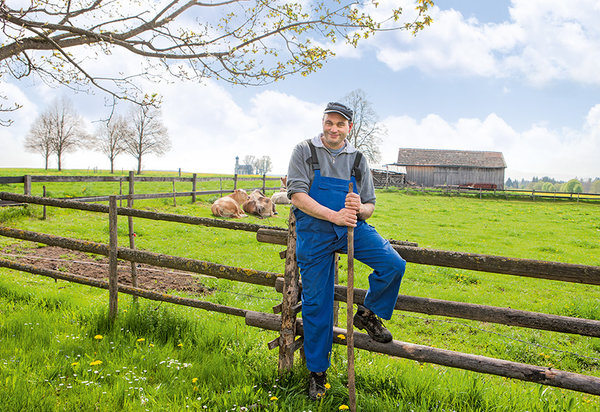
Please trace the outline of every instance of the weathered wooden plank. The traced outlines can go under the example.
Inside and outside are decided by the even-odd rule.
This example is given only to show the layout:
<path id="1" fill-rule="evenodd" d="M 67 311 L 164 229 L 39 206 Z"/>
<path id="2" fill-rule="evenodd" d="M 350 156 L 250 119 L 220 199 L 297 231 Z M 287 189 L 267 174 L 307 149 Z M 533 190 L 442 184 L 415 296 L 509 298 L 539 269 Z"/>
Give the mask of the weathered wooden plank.
<path id="1" fill-rule="evenodd" d="M 219 219 L 206 218 L 182 215 L 164 213 L 160 213 L 144 210 L 124 208 L 116 208 L 119 215 L 136 217 L 154 220 L 160 220 L 198 225 L 256 232 L 262 228 L 272 229 L 281 231 L 285 237 L 286 229 L 269 226 Z M 108 205 L 84 203 L 78 201 L 28 196 L 6 192 L 0 192 L 0 199 L 43 205 L 89 211 L 103 213 L 108 213 Z"/>
<path id="2" fill-rule="evenodd" d="M 271 272 L 229 266 L 198 260 L 125 248 L 118 248 L 117 255 L 119 259 L 144 263 L 155 266 L 181 270 L 186 272 L 190 272 L 213 276 L 219 278 L 273 287 L 280 274 Z M 39 243 L 108 256 L 109 250 L 108 246 L 104 244 L 45 234 L 0 226 L 0 235 L 17 239 L 26 240 Z"/>
<path id="3" fill-rule="evenodd" d="M 280 374 L 291 371 L 294 361 L 294 351 L 292 348 L 296 334 L 295 329 L 296 314 L 295 307 L 298 302 L 298 294 L 299 272 L 296 260 L 296 223 L 295 214 L 290 209 L 288 221 L 287 244 L 287 250 L 290 251 L 286 256 L 284 278 L 282 292 L 282 307 L 279 347 L 278 369 Z"/>
<path id="4" fill-rule="evenodd" d="M 257 241 L 265 243 L 277 244 L 282 245 L 287 245 L 286 233 L 278 228 L 272 227 L 260 229 L 257 233 Z M 391 244 L 393 245 L 418 246 L 418 244 L 414 242 L 405 241 L 401 241 L 393 239 L 388 239 Z"/>
<path id="5" fill-rule="evenodd" d="M 116 319 L 118 310 L 118 284 L 117 261 L 118 239 L 117 229 L 118 229 L 116 198 L 115 196 L 111 196 L 109 203 L 109 282 L 109 318 L 112 322 Z"/>
<path id="6" fill-rule="evenodd" d="M 404 295 L 399 295 L 395 305 L 395 310 L 399 310 L 441 316 L 452 317 L 535 329 L 566 333 L 571 333 L 585 336 L 600 337 L 600 321 L 519 310 L 492 306 L 450 301 Z M 335 285 L 335 301 L 345 301 L 347 292 L 344 285 Z M 356 303 L 362 304 L 366 295 L 366 289 L 355 289 L 354 298 Z M 283 283 L 278 279 L 275 286 L 277 291 L 281 291 Z"/>
<path id="7" fill-rule="evenodd" d="M 24 182 L 24 176 L 18 176 L 14 177 L 8 176 L 2 176 L 4 177 L 0 177 L 0 184 L 23 184 Z"/>
<path id="8" fill-rule="evenodd" d="M 600 395 L 600 378 L 538 366 L 476 355 L 441 349 L 394 340 L 389 343 L 380 343 L 373 340 L 366 334 L 355 332 L 355 347 L 361 349 L 422 362 L 432 363 L 450 367 L 537 383 L 596 395 Z M 247 311 L 245 319 L 247 325 L 272 330 L 278 330 L 281 321 L 280 316 L 259 312 Z M 339 339 L 339 335 L 345 336 L 347 331 L 341 328 L 333 327 L 334 342 L 338 344 L 345 344 L 345 339 Z M 296 330 L 298 335 L 303 336 L 303 328 L 302 319 L 296 319 Z"/>
<path id="9" fill-rule="evenodd" d="M 186 306 L 243 317 L 245 316 L 246 310 L 212 303 L 204 301 L 161 293 L 135 287 L 119 284 L 118 289 L 119 293 L 124 293 L 132 295 L 135 297 L 142 297 L 151 300 L 171 303 Z M 109 282 L 105 281 L 59 271 L 37 267 L 33 265 L 23 264 L 0 258 L 0 266 L 11 269 L 71 282 L 109 290 Z"/>
<path id="10" fill-rule="evenodd" d="M 428 265 L 448 267 L 479 271 L 562 281 L 587 284 L 600 285 L 600 266 L 592 266 L 518 258 L 440 250 L 403 245 L 394 243 L 393 247 L 408 262 Z M 257 241 L 276 244 L 284 244 L 285 234 L 280 231 L 269 229 L 257 231 Z"/>

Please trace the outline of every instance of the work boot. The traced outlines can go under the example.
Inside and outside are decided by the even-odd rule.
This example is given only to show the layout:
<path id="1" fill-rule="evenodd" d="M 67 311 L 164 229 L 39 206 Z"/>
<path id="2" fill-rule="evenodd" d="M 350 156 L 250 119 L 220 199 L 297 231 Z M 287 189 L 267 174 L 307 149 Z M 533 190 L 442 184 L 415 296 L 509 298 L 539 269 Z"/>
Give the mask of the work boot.
<path id="1" fill-rule="evenodd" d="M 384 327 L 382 322 L 377 315 L 365 307 L 359 304 L 357 312 L 354 316 L 354 325 L 361 330 L 365 329 L 370 337 L 377 342 L 386 343 L 392 341 L 392 334 Z"/>
<path id="2" fill-rule="evenodd" d="M 326 372 L 316 373 L 314 372 L 310 372 L 309 387 L 309 396 L 311 400 L 317 400 L 321 399 L 325 396 L 326 392 L 327 376 Z"/>

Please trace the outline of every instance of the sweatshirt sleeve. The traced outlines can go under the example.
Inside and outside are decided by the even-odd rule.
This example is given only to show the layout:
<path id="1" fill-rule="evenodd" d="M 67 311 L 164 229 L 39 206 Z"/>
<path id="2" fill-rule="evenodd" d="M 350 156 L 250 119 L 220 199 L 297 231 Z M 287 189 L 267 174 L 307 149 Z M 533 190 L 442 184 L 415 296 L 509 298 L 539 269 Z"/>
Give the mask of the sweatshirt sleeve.
<path id="1" fill-rule="evenodd" d="M 359 191 L 362 203 L 376 203 L 376 199 L 373 180 L 370 168 L 367 160 L 364 155 L 359 165 L 359 169 L 362 175 L 361 179 L 359 183 Z"/>
<path id="2" fill-rule="evenodd" d="M 287 181 L 287 196 L 291 199 L 292 194 L 301 192 L 308 194 L 310 186 L 312 172 L 311 167 L 307 160 L 311 156 L 307 156 L 307 150 L 309 153 L 308 145 L 304 142 L 300 142 L 294 149 L 291 156 L 288 168 Z"/>

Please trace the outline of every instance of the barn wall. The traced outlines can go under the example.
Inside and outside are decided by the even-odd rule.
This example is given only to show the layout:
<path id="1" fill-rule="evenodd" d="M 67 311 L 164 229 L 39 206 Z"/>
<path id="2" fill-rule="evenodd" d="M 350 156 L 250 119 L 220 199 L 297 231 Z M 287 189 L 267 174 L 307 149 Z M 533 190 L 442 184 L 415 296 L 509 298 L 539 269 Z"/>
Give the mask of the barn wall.
<path id="1" fill-rule="evenodd" d="M 504 168 L 479 168 L 457 167 L 435 167 L 413 166 L 406 166 L 407 173 L 406 177 L 407 181 L 413 182 L 420 186 L 432 187 L 442 185 L 459 185 L 473 183 L 478 183 L 495 184 L 498 189 L 504 189 Z"/>
<path id="2" fill-rule="evenodd" d="M 420 186 L 433 187 L 434 185 L 434 167 L 416 166 L 406 166 L 407 173 L 406 178 L 407 182 L 413 182 Z"/>

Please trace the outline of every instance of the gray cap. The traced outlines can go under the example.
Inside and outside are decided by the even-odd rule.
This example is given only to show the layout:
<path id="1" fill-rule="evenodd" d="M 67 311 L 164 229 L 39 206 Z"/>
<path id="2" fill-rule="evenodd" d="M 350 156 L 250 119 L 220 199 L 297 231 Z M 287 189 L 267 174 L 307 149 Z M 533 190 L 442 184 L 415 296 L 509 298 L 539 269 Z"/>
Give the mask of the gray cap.
<path id="1" fill-rule="evenodd" d="M 329 103 L 328 103 L 326 108 L 324 112 L 325 114 L 334 112 L 340 114 L 345 117 L 345 118 L 351 122 L 352 122 L 353 114 L 353 110 L 344 105 L 340 103 L 336 102 L 331 102 Z"/>

